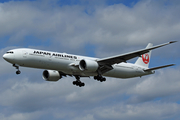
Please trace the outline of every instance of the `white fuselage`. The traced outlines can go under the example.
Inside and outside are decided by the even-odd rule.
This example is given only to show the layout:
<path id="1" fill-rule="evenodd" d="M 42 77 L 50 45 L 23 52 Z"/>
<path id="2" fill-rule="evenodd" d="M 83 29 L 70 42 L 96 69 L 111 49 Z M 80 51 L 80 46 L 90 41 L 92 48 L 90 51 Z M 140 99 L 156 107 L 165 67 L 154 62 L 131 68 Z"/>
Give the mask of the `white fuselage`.
<path id="1" fill-rule="evenodd" d="M 11 50 L 11 54 L 10 52 L 5 53 L 3 57 L 5 60 L 13 64 L 16 64 L 20 66 L 27 67 L 43 69 L 60 71 L 68 75 L 90 76 L 95 76 L 99 73 L 95 72 L 88 72 L 80 70 L 78 66 L 81 59 L 88 59 L 96 61 L 98 58 L 87 57 L 76 55 L 69 54 L 63 53 L 52 52 L 48 51 L 32 49 L 22 48 L 21 49 L 17 49 Z M 119 78 L 125 78 L 140 77 L 146 75 L 155 73 L 152 71 L 145 72 L 143 67 L 134 64 L 128 63 L 119 63 L 121 64 L 116 64 L 112 65 L 113 69 L 103 74 L 103 76 Z"/>

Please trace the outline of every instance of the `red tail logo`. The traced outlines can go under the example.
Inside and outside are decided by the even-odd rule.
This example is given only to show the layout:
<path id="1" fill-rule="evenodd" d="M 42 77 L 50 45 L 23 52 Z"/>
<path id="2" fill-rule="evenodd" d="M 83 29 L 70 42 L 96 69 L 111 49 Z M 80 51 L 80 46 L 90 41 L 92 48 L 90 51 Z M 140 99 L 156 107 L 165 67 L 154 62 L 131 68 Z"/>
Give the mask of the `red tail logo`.
<path id="1" fill-rule="evenodd" d="M 142 54 L 142 59 L 145 64 L 148 64 L 149 62 L 149 54 L 144 54 L 143 56 Z"/>

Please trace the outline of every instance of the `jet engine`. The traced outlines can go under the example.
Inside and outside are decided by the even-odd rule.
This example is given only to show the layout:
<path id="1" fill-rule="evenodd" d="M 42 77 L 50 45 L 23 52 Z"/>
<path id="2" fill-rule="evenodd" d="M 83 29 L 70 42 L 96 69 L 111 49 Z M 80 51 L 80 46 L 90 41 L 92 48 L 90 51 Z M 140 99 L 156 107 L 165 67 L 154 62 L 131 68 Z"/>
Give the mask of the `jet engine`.
<path id="1" fill-rule="evenodd" d="M 62 78 L 62 77 L 58 71 L 52 70 L 44 70 L 43 75 L 43 79 L 47 81 L 57 81 Z"/>
<path id="2" fill-rule="evenodd" d="M 94 72 L 98 69 L 99 66 L 97 62 L 93 60 L 85 59 L 84 59 L 80 61 L 79 64 L 79 68 L 81 71 L 85 71 Z"/>

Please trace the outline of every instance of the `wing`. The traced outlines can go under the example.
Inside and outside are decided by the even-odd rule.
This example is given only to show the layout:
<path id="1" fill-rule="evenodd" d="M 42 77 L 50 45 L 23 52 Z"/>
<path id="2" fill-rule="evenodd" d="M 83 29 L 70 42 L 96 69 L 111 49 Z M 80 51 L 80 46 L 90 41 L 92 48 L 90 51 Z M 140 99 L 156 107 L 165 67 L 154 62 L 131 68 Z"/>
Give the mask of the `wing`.
<path id="1" fill-rule="evenodd" d="M 119 55 L 105 58 L 101 59 L 98 59 L 97 62 L 99 63 L 100 67 L 100 71 L 102 71 L 102 73 L 106 73 L 105 72 L 110 70 L 113 69 L 111 65 L 116 64 L 123 62 L 127 62 L 126 61 L 136 57 L 138 57 L 144 54 L 149 52 L 151 50 L 167 45 L 177 42 L 178 41 L 172 41 L 170 42 L 158 45 L 152 47 L 139 50 L 131 52 L 124 54 Z"/>

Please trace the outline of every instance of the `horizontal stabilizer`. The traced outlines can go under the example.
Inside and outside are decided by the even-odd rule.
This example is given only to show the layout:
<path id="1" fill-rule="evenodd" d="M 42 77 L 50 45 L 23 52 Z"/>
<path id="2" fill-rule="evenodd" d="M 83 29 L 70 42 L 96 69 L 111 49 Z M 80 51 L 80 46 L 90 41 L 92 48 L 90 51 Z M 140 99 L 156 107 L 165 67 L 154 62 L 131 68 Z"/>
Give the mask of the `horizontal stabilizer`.
<path id="1" fill-rule="evenodd" d="M 156 67 L 148 69 L 143 70 L 145 71 L 150 71 L 159 69 L 167 67 L 174 66 L 176 64 L 170 64 L 168 65 L 167 65 Z"/>

